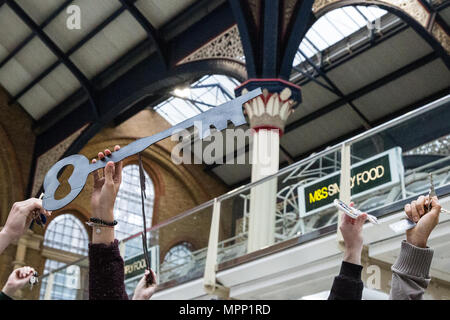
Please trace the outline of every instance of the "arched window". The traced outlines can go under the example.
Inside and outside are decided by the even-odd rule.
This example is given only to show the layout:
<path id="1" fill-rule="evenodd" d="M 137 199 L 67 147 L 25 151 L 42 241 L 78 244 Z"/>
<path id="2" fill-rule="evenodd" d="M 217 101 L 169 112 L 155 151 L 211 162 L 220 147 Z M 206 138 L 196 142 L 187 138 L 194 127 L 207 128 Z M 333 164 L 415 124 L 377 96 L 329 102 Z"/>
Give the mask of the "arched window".
<path id="1" fill-rule="evenodd" d="M 137 233 L 143 230 L 143 223 L 141 203 L 140 181 L 139 174 L 139 165 L 133 165 L 124 166 L 122 173 L 122 181 L 116 200 L 114 208 L 114 215 L 118 223 L 115 228 L 116 238 L 120 240 Z M 152 219 L 154 199 L 154 188 L 153 183 L 148 174 L 144 171 L 145 175 L 146 193 L 146 197 L 144 201 L 146 217 L 146 223 L 147 227 L 150 227 L 152 223 Z"/>
<path id="2" fill-rule="evenodd" d="M 187 242 L 182 242 L 172 247 L 166 254 L 163 262 L 165 270 L 171 269 L 175 267 L 187 264 L 192 258 L 192 251 L 193 247 L 191 243 Z"/>
<path id="3" fill-rule="evenodd" d="M 70 214 L 62 214 L 52 220 L 47 229 L 44 240 L 44 246 L 71 252 L 76 254 L 87 255 L 88 245 L 88 236 L 86 230 L 82 224 L 82 222 L 74 216 Z"/>
<path id="4" fill-rule="evenodd" d="M 88 249 L 88 234 L 81 221 L 71 214 L 62 214 L 53 219 L 48 226 L 44 239 L 44 246 L 81 255 L 87 255 Z M 78 290 L 80 286 L 80 266 L 74 265 L 54 274 L 52 289 L 50 298 L 53 300 L 72 300 L 76 299 Z M 47 274 L 57 269 L 66 265 L 66 263 L 47 258 L 44 269 L 44 274 Z M 40 299 L 44 299 L 47 287 L 48 277 L 42 279 L 42 283 L 40 293 Z"/>

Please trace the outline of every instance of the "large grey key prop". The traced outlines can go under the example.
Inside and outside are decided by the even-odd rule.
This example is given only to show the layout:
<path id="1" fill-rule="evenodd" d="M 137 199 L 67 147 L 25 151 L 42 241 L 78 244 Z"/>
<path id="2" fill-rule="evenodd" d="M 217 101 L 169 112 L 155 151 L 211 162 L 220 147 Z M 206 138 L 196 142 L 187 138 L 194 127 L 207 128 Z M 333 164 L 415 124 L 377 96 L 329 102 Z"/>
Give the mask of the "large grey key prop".
<path id="1" fill-rule="evenodd" d="M 243 114 L 242 105 L 248 101 L 262 94 L 261 88 L 258 88 L 236 98 L 223 104 L 182 122 L 168 129 L 154 135 L 137 140 L 105 157 L 103 161 L 99 161 L 91 164 L 85 156 L 81 155 L 73 155 L 65 158 L 57 162 L 47 173 L 44 180 L 44 188 L 43 207 L 47 210 L 51 211 L 59 209 L 65 206 L 74 200 L 84 188 L 88 175 L 92 172 L 106 166 L 107 162 L 111 161 L 115 163 L 144 150 L 154 144 L 184 129 L 195 126 L 198 130 L 200 140 L 210 135 L 210 126 L 212 125 L 219 131 L 226 128 L 229 119 L 236 127 L 247 122 Z M 72 174 L 68 180 L 71 190 L 64 198 L 59 199 L 55 199 L 55 193 L 61 183 L 58 180 L 58 173 L 69 164 L 74 167 Z"/>

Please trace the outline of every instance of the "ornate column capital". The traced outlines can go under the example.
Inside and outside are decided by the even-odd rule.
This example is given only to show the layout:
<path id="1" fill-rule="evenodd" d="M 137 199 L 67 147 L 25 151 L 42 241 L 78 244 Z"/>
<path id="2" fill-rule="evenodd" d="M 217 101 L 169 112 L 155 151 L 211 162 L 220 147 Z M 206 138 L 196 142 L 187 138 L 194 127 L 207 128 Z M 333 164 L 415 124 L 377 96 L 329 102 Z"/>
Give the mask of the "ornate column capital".
<path id="1" fill-rule="evenodd" d="M 301 101 L 301 92 L 300 87 L 282 79 L 250 79 L 235 89 L 236 97 L 240 95 L 257 88 L 262 88 L 263 94 L 244 104 L 245 112 L 248 115 L 251 128 L 257 131 L 260 129 L 279 129 L 280 136 L 283 133 L 286 121 L 295 108 Z"/>

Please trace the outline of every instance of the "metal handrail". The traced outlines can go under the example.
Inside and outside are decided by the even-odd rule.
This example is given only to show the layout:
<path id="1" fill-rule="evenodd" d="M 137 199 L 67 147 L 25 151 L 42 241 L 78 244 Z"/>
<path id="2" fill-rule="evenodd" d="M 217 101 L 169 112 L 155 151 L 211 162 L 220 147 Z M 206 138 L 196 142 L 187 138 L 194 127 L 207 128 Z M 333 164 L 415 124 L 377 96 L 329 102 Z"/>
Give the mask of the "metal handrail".
<path id="1" fill-rule="evenodd" d="M 442 106 L 444 104 L 450 102 L 450 95 L 448 95 L 403 115 L 364 132 L 335 145 L 313 154 L 299 161 L 281 169 L 276 173 L 256 181 L 232 190 L 222 195 L 217 197 L 217 201 L 222 201 L 231 198 L 256 186 L 278 177 L 315 158 L 321 157 L 329 153 L 339 150 L 345 144 L 352 144 L 365 139 L 382 131 L 400 124 L 420 115 Z M 212 206 L 214 203 L 214 199 L 212 199 L 198 206 L 184 212 L 147 229 L 147 231 L 153 231 L 186 217 L 196 212 Z M 124 241 L 140 235 L 142 232 L 123 240 Z"/>

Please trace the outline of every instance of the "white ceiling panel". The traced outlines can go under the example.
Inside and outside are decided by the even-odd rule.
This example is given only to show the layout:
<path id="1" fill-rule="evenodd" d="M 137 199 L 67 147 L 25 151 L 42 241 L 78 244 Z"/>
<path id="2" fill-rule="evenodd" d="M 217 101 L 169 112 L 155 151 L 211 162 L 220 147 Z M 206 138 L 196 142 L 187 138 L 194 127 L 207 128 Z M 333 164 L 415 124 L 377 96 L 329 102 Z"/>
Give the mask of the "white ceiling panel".
<path id="1" fill-rule="evenodd" d="M 81 70 L 88 78 L 92 78 L 107 67 L 132 48 L 145 39 L 147 35 L 145 31 L 128 12 L 124 12 L 112 23 L 110 24 L 70 57 L 71 59 Z"/>
<path id="2" fill-rule="evenodd" d="M 282 138 L 283 145 L 292 156 L 298 156 L 308 151 L 337 138 L 360 127 L 361 127 L 361 121 L 354 111 L 347 105 L 345 105 L 333 111 L 286 134 Z"/>
<path id="3" fill-rule="evenodd" d="M 354 101 L 355 104 L 364 115 L 371 121 L 376 120 L 390 113 L 394 112 L 434 93 L 440 90 L 450 86 L 450 72 L 439 58 L 438 59 L 422 67 L 417 70 L 406 75 Z"/>
<path id="4" fill-rule="evenodd" d="M 48 0 L 40 1 L 20 0 L 16 0 L 19 6 L 39 25 L 60 6 L 64 3 L 64 0 Z"/>
<path id="5" fill-rule="evenodd" d="M 334 101 L 339 99 L 339 97 L 332 93 L 330 91 L 311 81 L 307 83 L 301 87 L 302 101 L 300 105 L 296 108 L 294 113 L 288 118 L 287 124 L 291 123 L 307 115 Z M 317 79 L 326 84 L 322 77 Z"/>
<path id="6" fill-rule="evenodd" d="M 44 115 L 55 105 L 55 101 L 47 91 L 39 84 L 28 91 L 26 95 L 22 96 L 18 101 L 31 116 L 36 120 L 40 119 Z"/>
<path id="7" fill-rule="evenodd" d="M 75 77 L 65 65 L 60 65 L 54 70 L 46 77 L 39 83 L 49 94 L 53 98 L 56 103 L 60 103 L 66 98 L 80 88 L 80 84 Z"/>
<path id="8" fill-rule="evenodd" d="M 8 54 L 9 53 L 7 49 L 0 43 L 0 61 L 2 61 Z"/>
<path id="9" fill-rule="evenodd" d="M 47 46 L 37 37 L 35 37 L 18 53 L 15 55 L 14 59 L 20 63 L 27 71 L 30 75 L 34 78 L 41 74 L 46 68 L 55 62 L 57 58 Z"/>
<path id="10" fill-rule="evenodd" d="M 181 12 L 186 8 L 197 1 L 195 0 L 182 0 L 184 1 L 176 0 L 138 0 L 135 5 L 138 9 L 145 15 L 152 25 L 153 27 L 157 29 Z"/>
<path id="11" fill-rule="evenodd" d="M 450 7 L 448 7 L 445 9 L 440 11 L 439 13 L 446 23 L 450 25 Z"/>
<path id="12" fill-rule="evenodd" d="M 0 53 L 0 60 L 3 60 L 9 52 L 13 51 L 31 32 L 31 31 L 20 19 L 7 5 L 3 5 L 0 9 L 0 43 L 6 50 L 6 52 L 2 50 Z"/>
<path id="13" fill-rule="evenodd" d="M 8 91 L 11 95 L 15 95 L 50 65 L 56 61 L 57 59 L 49 49 L 36 37 L 27 44 L 27 45 L 6 64 L 0 69 L 0 82 Z"/>
<path id="14" fill-rule="evenodd" d="M 32 78 L 28 71 L 18 61 L 13 58 L 4 66 L 0 70 L 0 82 L 3 87 L 13 96 L 19 92 L 24 86 L 32 80 Z"/>
<path id="15" fill-rule="evenodd" d="M 231 185 L 235 184 L 241 181 L 247 177 L 250 177 L 251 173 L 251 164 L 224 164 L 213 169 L 212 171 L 222 179 L 226 184 Z"/>
<path id="16" fill-rule="evenodd" d="M 44 30 L 63 51 L 67 51 L 68 50 L 77 43 L 98 25 L 120 7 L 119 1 L 115 0 L 77 0 L 72 3 L 80 7 L 81 20 L 81 29 L 67 29 L 67 20 L 69 16 L 65 10 L 49 24 Z"/>
<path id="17" fill-rule="evenodd" d="M 344 94 L 349 93 L 370 83 L 414 61 L 432 51 L 431 47 L 423 40 L 422 40 L 413 29 L 408 29 L 383 42 L 334 69 L 327 73 L 329 77 Z"/>

